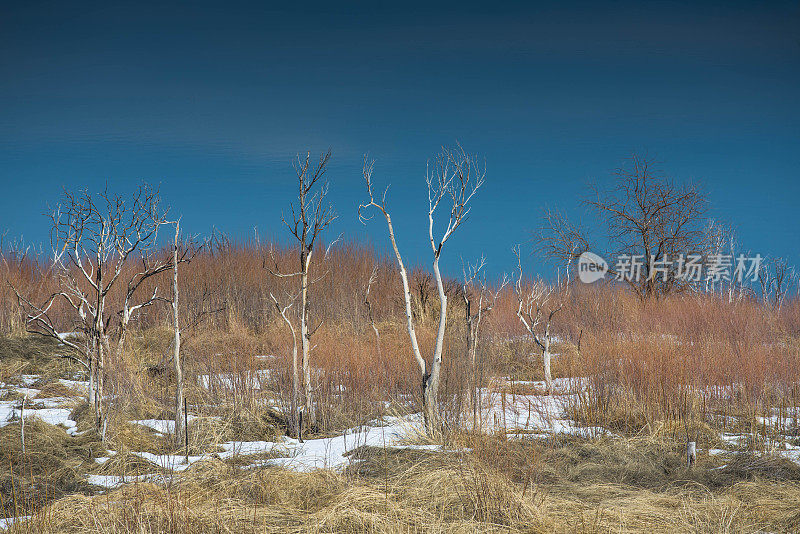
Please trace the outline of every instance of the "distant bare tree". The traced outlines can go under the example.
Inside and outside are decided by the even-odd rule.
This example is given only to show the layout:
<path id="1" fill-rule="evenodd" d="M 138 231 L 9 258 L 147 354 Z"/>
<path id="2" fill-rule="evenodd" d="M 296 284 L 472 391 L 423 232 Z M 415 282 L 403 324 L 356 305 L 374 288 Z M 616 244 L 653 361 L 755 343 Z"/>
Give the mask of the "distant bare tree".
<path id="1" fill-rule="evenodd" d="M 799 276 L 794 267 L 790 266 L 787 261 L 781 258 L 767 258 L 761 268 L 758 274 L 758 280 L 761 287 L 761 295 L 764 303 L 768 305 L 774 310 L 779 310 L 782 306 L 788 295 L 798 286 Z"/>
<path id="2" fill-rule="evenodd" d="M 706 244 L 705 257 L 704 259 L 707 264 L 713 263 L 717 258 L 721 258 L 726 255 L 733 257 L 735 243 L 735 239 L 733 229 L 728 223 L 714 219 L 710 219 L 704 229 L 704 240 Z M 717 280 L 710 276 L 706 276 L 698 284 L 702 284 L 702 289 L 707 293 L 717 293 L 722 294 L 727 284 L 729 299 L 732 299 L 732 294 L 734 285 L 733 280 L 725 280 L 721 278 Z"/>
<path id="3" fill-rule="evenodd" d="M 680 254 L 704 254 L 707 248 L 703 224 L 707 201 L 704 193 L 695 184 L 677 185 L 657 170 L 655 160 L 634 155 L 623 166 L 617 169 L 615 184 L 608 190 L 602 191 L 592 186 L 593 196 L 584 203 L 597 213 L 606 231 L 610 247 L 608 255 L 629 258 L 641 258 L 639 265 L 610 264 L 609 273 L 626 282 L 641 299 L 690 288 L 692 282 L 676 275 L 675 261 Z M 556 211 L 545 211 L 543 230 L 535 238 L 542 250 L 550 256 L 561 261 L 577 257 L 584 251 L 594 249 L 589 238 L 588 229 L 575 226 Z"/>
<path id="4" fill-rule="evenodd" d="M 59 288 L 40 304 L 35 304 L 14 290 L 26 316 L 26 324 L 29 331 L 59 340 L 75 352 L 63 355 L 81 365 L 89 376 L 89 402 L 93 406 L 96 428 L 104 439 L 105 421 L 103 409 L 104 387 L 104 367 L 115 341 L 117 355 L 122 355 L 129 322 L 138 312 L 159 300 L 156 289 L 152 295 L 139 299 L 138 294 L 144 281 L 171 268 L 170 258 L 159 256 L 155 248 L 158 229 L 166 222 L 166 211 L 161 211 L 158 192 L 144 185 L 137 189 L 130 201 L 107 191 L 93 196 L 87 190 L 76 195 L 65 190 L 62 203 L 52 214 L 51 241 L 54 253 L 53 268 L 58 276 Z M 57 302 L 62 302 L 73 313 L 70 328 L 83 332 L 84 342 L 80 344 L 64 332 L 63 325 L 58 324 L 52 314 Z M 115 311 L 108 308 L 107 298 L 126 272 L 126 265 L 137 266 L 122 284 L 125 289 L 121 309 Z M 112 327 L 114 317 L 118 317 L 116 330 Z"/>
<path id="5" fill-rule="evenodd" d="M 461 287 L 461 294 L 465 304 L 466 340 L 466 347 L 467 357 L 471 367 L 471 382 L 470 393 L 473 416 L 473 429 L 477 428 L 480 393 L 479 372 L 477 354 L 480 324 L 485 314 L 493 309 L 501 293 L 509 281 L 505 274 L 496 288 L 491 288 L 487 282 L 485 268 L 486 261 L 483 255 L 475 264 L 464 267 L 463 272 L 463 283 Z"/>
<path id="6" fill-rule="evenodd" d="M 428 215 L 428 236 L 433 256 L 433 270 L 440 301 L 439 325 L 429 371 L 419 348 L 412 313 L 412 300 L 407 272 L 397 245 L 391 217 L 386 204 L 386 190 L 381 198 L 375 198 L 372 181 L 373 162 L 365 159 L 363 174 L 366 184 L 369 201 L 359 206 L 359 216 L 363 223 L 366 219 L 364 213 L 367 208 L 375 208 L 385 217 L 390 240 L 398 265 L 403 286 L 407 325 L 414 358 L 419 368 L 422 382 L 423 412 L 426 430 L 429 435 L 437 434 L 440 429 L 437 403 L 446 320 L 447 298 L 439 267 L 439 262 L 444 245 L 456 230 L 466 219 L 470 210 L 469 203 L 484 181 L 485 169 L 478 164 L 477 158 L 468 154 L 459 146 L 453 149 L 443 148 L 437 157 L 429 163 L 426 178 L 429 204 Z M 444 202 L 450 206 L 448 221 L 440 237 L 435 236 L 434 221 L 436 211 Z"/>
<path id="7" fill-rule="evenodd" d="M 270 272 L 277 277 L 295 277 L 299 279 L 300 306 L 299 310 L 300 322 L 299 334 L 301 343 L 304 398 L 304 412 L 307 420 L 313 420 L 312 385 L 310 362 L 310 338 L 319 326 L 319 323 L 312 330 L 309 326 L 310 303 L 308 291 L 310 283 L 309 272 L 314 248 L 320 235 L 336 217 L 331 204 L 327 202 L 328 184 L 322 181 L 327 169 L 331 154 L 330 150 L 320 156 L 316 164 L 312 166 L 310 152 L 302 160 L 299 155 L 294 165 L 298 187 L 297 204 L 290 204 L 290 217 L 282 216 L 282 221 L 296 240 L 298 247 L 299 270 L 292 273 L 281 273 L 276 262 Z M 276 302 L 279 312 L 281 308 Z"/>
<path id="8" fill-rule="evenodd" d="M 552 394 L 553 388 L 551 369 L 551 355 L 552 327 L 554 318 L 564 307 L 570 280 L 569 276 L 560 279 L 556 285 L 551 285 L 540 279 L 535 279 L 526 284 L 523 278 L 523 274 L 520 245 L 516 245 L 512 250 L 517 259 L 517 275 L 514 286 L 518 302 L 517 316 L 540 350 L 542 355 L 544 374 L 547 392 Z M 568 259 L 565 271 L 570 272 L 570 259 Z"/>
<path id="9" fill-rule="evenodd" d="M 374 316 L 373 312 L 372 305 L 369 299 L 371 288 L 377 279 L 378 269 L 377 263 L 372 270 L 366 288 L 364 301 L 367 311 L 367 317 L 372 328 L 375 334 L 376 342 L 377 354 L 380 359 L 381 356 L 380 334 L 375 324 Z"/>

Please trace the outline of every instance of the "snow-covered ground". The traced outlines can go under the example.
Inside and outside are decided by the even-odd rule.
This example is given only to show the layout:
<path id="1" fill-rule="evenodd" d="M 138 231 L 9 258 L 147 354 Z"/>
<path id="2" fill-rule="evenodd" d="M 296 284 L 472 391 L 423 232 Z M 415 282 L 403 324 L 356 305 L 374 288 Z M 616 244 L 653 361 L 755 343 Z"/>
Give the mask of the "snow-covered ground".
<path id="1" fill-rule="evenodd" d="M 405 447 L 418 448 L 404 443 L 410 433 L 419 432 L 421 428 L 420 416 L 416 414 L 411 416 L 401 417 L 385 417 L 367 426 L 349 429 L 340 435 L 328 438 L 312 439 L 306 440 L 302 443 L 292 438 L 285 438 L 278 442 L 229 442 L 221 445 L 225 450 L 218 455 L 224 459 L 239 455 L 248 455 L 261 453 L 282 454 L 282 456 L 265 460 L 265 464 L 276 465 L 300 471 L 307 471 L 321 468 L 340 469 L 349 464 L 348 453 L 362 446 L 401 448 Z"/>
<path id="2" fill-rule="evenodd" d="M 207 457 L 207 455 L 199 456 L 189 456 L 187 464 L 185 455 L 158 455 L 147 452 L 135 452 L 132 453 L 166 470 L 177 471 L 182 471 L 186 469 L 192 464 Z"/>
<path id="3" fill-rule="evenodd" d="M 528 393 L 516 394 L 515 391 L 544 391 L 546 386 L 543 381 L 511 381 L 507 379 L 492 389 L 481 390 L 481 416 L 478 422 L 482 431 L 489 432 L 503 431 L 513 436 L 529 437 L 537 435 L 569 434 L 590 437 L 606 434 L 606 430 L 600 427 L 588 427 L 580 426 L 566 415 L 567 407 L 585 390 L 587 382 L 586 378 L 558 378 L 553 380 L 553 394 L 549 395 Z M 472 419 L 468 417 L 464 424 L 471 425 Z"/>
<path id="4" fill-rule="evenodd" d="M 224 459 L 262 455 L 243 469 L 272 465 L 300 471 L 319 469 L 342 469 L 353 461 L 350 453 L 361 446 L 416 449 L 442 451 L 440 446 L 412 444 L 414 437 L 423 434 L 423 425 L 420 413 L 397 417 L 385 416 L 364 426 L 353 428 L 333 437 L 309 439 L 302 443 L 295 439 L 284 437 L 274 441 L 233 441 L 220 444 L 221 451 L 186 457 L 182 455 L 159 455 L 146 452 L 133 453 L 167 472 L 181 472 L 198 462 L 213 457 Z M 554 379 L 554 394 L 544 395 L 545 385 L 542 381 L 512 381 L 506 378 L 497 380 L 481 392 L 479 425 L 481 430 L 488 433 L 501 432 L 510 439 L 546 438 L 560 433 L 588 437 L 611 434 L 605 429 L 598 427 L 583 427 L 568 417 L 568 408 L 589 386 L 586 378 Z M 30 387 L 40 379 L 34 375 L 25 375 L 17 381 L 19 385 L 0 384 L 0 390 L 6 394 L 15 393 L 26 397 L 25 419 L 36 417 L 47 423 L 60 426 L 74 436 L 77 424 L 68 418 L 76 399 L 67 397 L 37 398 L 41 391 Z M 126 483 L 138 481 L 158 482 L 164 480 L 164 475 L 149 474 L 136 477 L 121 477 L 114 475 L 88 475 L 88 483 L 107 488 L 114 488 Z M 708 450 L 711 455 L 733 454 L 747 442 L 747 436 L 722 432 L 720 438 L 727 448 Z M 0 428 L 19 419 L 21 400 L 0 401 Z M 231 386 L 242 379 L 242 375 L 228 373 L 213 376 L 205 375 L 198 378 L 202 387 Z M 174 433 L 174 420 L 147 419 L 130 421 L 164 435 Z M 783 443 L 774 452 L 800 464 L 800 446 Z M 270 377 L 268 371 L 262 370 L 243 376 L 257 390 L 262 381 Z M 797 424 L 792 418 L 763 417 L 759 420 L 763 425 Z M 87 389 L 87 382 L 60 380 L 62 384 L 82 395 Z M 107 455 L 95 459 L 96 464 L 103 464 L 117 452 L 109 450 Z M 471 413 L 463 418 L 465 425 L 473 425 Z M 190 415 L 189 420 L 195 420 L 196 416 Z"/>
<path id="5" fill-rule="evenodd" d="M 63 397 L 44 399 L 27 400 L 29 390 L 21 392 L 26 396 L 26 405 L 23 411 L 21 401 L 0 401 L 0 427 L 3 427 L 18 419 L 23 412 L 26 420 L 36 418 L 49 424 L 63 426 L 67 432 L 73 435 L 77 430 L 77 423 L 70 419 L 71 407 L 57 407 L 68 405 L 75 401 Z M 38 406 L 46 406 L 39 409 Z"/>
<path id="6" fill-rule="evenodd" d="M 153 429 L 153 430 L 162 434 L 170 434 L 174 433 L 175 425 L 175 420 L 147 419 L 145 420 L 132 420 L 131 423 L 139 425 Z M 190 422 L 196 419 L 196 416 L 189 414 L 187 417 L 188 421 Z"/>

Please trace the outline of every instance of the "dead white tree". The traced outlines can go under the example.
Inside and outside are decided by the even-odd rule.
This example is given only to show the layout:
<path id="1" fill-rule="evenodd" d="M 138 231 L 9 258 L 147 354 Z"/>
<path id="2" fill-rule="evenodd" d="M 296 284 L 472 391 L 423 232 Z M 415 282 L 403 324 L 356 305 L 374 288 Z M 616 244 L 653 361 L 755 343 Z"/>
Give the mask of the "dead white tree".
<path id="1" fill-rule="evenodd" d="M 181 332 L 179 312 L 179 266 L 180 260 L 179 255 L 180 219 L 175 224 L 175 233 L 172 259 L 173 281 L 173 292 L 171 301 L 173 316 L 173 361 L 176 384 L 175 407 L 175 442 L 178 447 L 183 443 L 187 442 L 187 458 L 188 456 L 188 438 L 187 429 L 183 427 L 186 420 L 183 371 L 181 356 Z"/>
<path id="2" fill-rule="evenodd" d="M 209 308 L 210 293 L 207 289 L 198 300 L 198 306 L 193 313 L 189 313 L 189 319 L 181 320 L 179 293 L 179 266 L 184 263 L 189 264 L 209 242 L 198 242 L 194 237 L 188 237 L 181 243 L 181 234 L 180 219 L 170 223 L 175 225 L 175 231 L 170 264 L 168 268 L 172 270 L 172 295 L 170 299 L 156 297 L 170 305 L 172 313 L 173 331 L 172 354 L 173 371 L 176 383 L 175 396 L 175 427 L 174 438 L 176 447 L 185 446 L 187 459 L 189 448 L 188 444 L 189 438 L 187 425 L 188 419 L 185 391 L 184 368 L 181 350 L 185 335 L 189 331 L 198 325 L 205 316 L 221 311 L 221 309 L 213 310 Z"/>
<path id="3" fill-rule="evenodd" d="M 466 338 L 466 347 L 467 357 L 471 367 L 471 385 L 470 390 L 471 406 L 473 414 L 473 428 L 477 428 L 479 409 L 480 392 L 479 371 L 477 354 L 478 350 L 479 328 L 484 315 L 493 309 L 502 291 L 508 283 L 508 277 L 504 274 L 497 288 L 491 288 L 487 282 L 485 268 L 486 261 L 483 255 L 475 264 L 465 266 L 463 270 L 463 283 L 461 287 L 461 291 L 465 306 Z"/>
<path id="4" fill-rule="evenodd" d="M 440 301 L 439 323 L 431 361 L 430 371 L 420 351 L 412 315 L 412 299 L 409 287 L 408 275 L 396 242 L 391 218 L 386 203 L 386 191 L 381 199 L 376 199 L 373 191 L 372 176 L 374 162 L 365 158 L 363 170 L 369 201 L 359 206 L 359 219 L 365 222 L 364 211 L 372 206 L 383 215 L 387 224 L 389 236 L 398 265 L 403 286 L 408 333 L 411 343 L 413 355 L 421 374 L 424 419 L 427 434 L 432 435 L 439 432 L 438 395 L 447 310 L 447 298 L 440 271 L 439 262 L 444 245 L 454 232 L 466 219 L 470 209 L 469 202 L 483 183 L 485 176 L 485 167 L 480 166 L 475 156 L 468 155 L 460 145 L 453 149 L 443 147 L 441 151 L 433 161 L 429 162 L 426 174 L 429 206 L 428 213 L 428 237 L 433 255 L 432 266 Z M 436 233 L 434 224 L 436 211 L 444 203 L 449 205 L 449 218 L 439 237 Z"/>
<path id="5" fill-rule="evenodd" d="M 332 154 L 330 150 L 320 156 L 316 164 L 312 165 L 309 152 L 304 159 L 298 158 L 294 165 L 298 186 L 297 204 L 290 204 L 291 217 L 282 216 L 282 221 L 297 242 L 299 255 L 299 270 L 292 273 L 281 273 L 276 262 L 270 272 L 277 277 L 298 277 L 299 283 L 300 307 L 299 311 L 300 321 L 299 335 L 302 354 L 301 364 L 302 368 L 304 397 L 304 413 L 307 420 L 314 420 L 312 396 L 313 391 L 310 364 L 310 339 L 321 323 L 311 329 L 309 325 L 310 304 L 309 297 L 309 287 L 314 282 L 309 280 L 309 274 L 314 248 L 321 234 L 330 223 L 337 218 L 331 204 L 327 202 L 328 184 L 322 181 Z"/>
<path id="6" fill-rule="evenodd" d="M 558 283 L 554 285 L 548 284 L 540 279 L 534 279 L 526 284 L 523 278 L 520 245 L 516 245 L 512 250 L 517 259 L 518 275 L 515 281 L 514 288 L 518 301 L 517 315 L 520 321 L 541 351 L 545 382 L 548 394 L 553 392 L 553 384 L 551 370 L 551 355 L 550 348 L 552 340 L 552 331 L 553 319 L 564 308 L 566 297 L 566 290 L 570 282 L 569 274 L 571 263 L 569 258 L 565 271 L 567 274 L 563 280 L 559 277 Z"/>
<path id="7" fill-rule="evenodd" d="M 28 331 L 56 339 L 70 348 L 63 356 L 76 362 L 87 372 L 89 379 L 89 402 L 94 411 L 95 427 L 104 440 L 105 434 L 105 419 L 103 410 L 104 388 L 104 370 L 107 358 L 112 354 L 112 343 L 117 344 L 113 354 L 122 355 L 129 321 L 142 309 L 159 300 L 156 290 L 152 295 L 136 302 L 140 288 L 144 281 L 170 268 L 170 259 L 159 257 L 155 252 L 158 229 L 166 222 L 166 212 L 161 210 L 158 193 L 145 185 L 139 187 L 130 200 L 106 191 L 97 195 L 84 191 L 77 195 L 65 190 L 62 204 L 52 213 L 51 241 L 54 253 L 53 267 L 60 287 L 41 304 L 36 304 L 13 289 L 23 310 Z M 128 277 L 121 310 L 111 310 L 107 301 L 110 294 L 124 276 Z M 76 331 L 83 332 L 84 342 L 80 343 L 66 333 Z M 59 307 L 65 308 L 70 319 L 59 321 L 57 315 Z M 139 267 L 134 269 L 125 269 L 135 261 Z M 119 318 L 115 329 L 114 316 Z"/>

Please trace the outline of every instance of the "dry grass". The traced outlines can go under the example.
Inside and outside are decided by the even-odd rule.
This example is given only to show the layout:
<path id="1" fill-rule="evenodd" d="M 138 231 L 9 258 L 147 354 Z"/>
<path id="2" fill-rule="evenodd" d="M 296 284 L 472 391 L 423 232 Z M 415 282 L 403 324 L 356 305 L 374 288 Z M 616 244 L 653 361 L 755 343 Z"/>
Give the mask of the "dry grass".
<path id="1" fill-rule="evenodd" d="M 199 532 L 605 532 L 610 530 L 632 532 L 712 532 L 793 531 L 800 527 L 798 471 L 773 466 L 760 471 L 708 469 L 714 460 L 707 458 L 690 471 L 679 465 L 676 452 L 655 441 L 597 442 L 571 441 L 552 446 L 542 443 L 503 442 L 483 437 L 472 452 L 441 454 L 404 450 L 360 449 L 355 466 L 341 474 L 321 469 L 311 473 L 298 473 L 276 468 L 244 470 L 216 460 L 202 461 L 167 487 L 137 482 L 99 497 L 70 495 L 41 510 L 25 527 L 28 532 Z"/>
<path id="2" fill-rule="evenodd" d="M 46 503 L 72 493 L 87 493 L 89 489 L 84 475 L 95 465 L 92 459 L 104 450 L 96 440 L 89 435 L 70 437 L 61 429 L 35 419 L 26 421 L 26 453 L 22 452 L 19 424 L 11 424 L 0 428 L 0 494 L 2 498 L 0 510 L 4 516 L 22 515 L 23 511 L 38 509 Z"/>

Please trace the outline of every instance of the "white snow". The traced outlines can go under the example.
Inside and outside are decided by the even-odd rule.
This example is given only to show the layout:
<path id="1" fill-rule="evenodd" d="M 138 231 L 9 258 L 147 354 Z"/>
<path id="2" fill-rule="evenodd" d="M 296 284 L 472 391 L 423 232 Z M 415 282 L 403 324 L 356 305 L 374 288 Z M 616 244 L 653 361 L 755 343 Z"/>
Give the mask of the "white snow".
<path id="1" fill-rule="evenodd" d="M 162 434 L 170 434 L 174 433 L 175 425 L 175 420 L 147 419 L 145 420 L 132 420 L 131 423 L 136 424 L 150 428 Z M 197 418 L 193 415 L 188 415 L 187 420 L 191 421 Z"/>
<path id="2" fill-rule="evenodd" d="M 89 389 L 89 385 L 88 381 L 69 380 L 65 379 L 59 379 L 59 382 L 63 385 L 69 388 L 74 389 L 79 392 L 84 394 L 88 393 Z"/>
<path id="3" fill-rule="evenodd" d="M 32 399 L 38 395 L 42 391 L 39 389 L 24 387 L 18 387 L 20 388 L 15 388 L 18 393 L 22 395 L 28 399 Z"/>
<path id="4" fill-rule="evenodd" d="M 62 341 L 68 338 L 80 337 L 82 334 L 82 332 L 66 332 L 62 333 L 59 333 L 58 336 Z"/>
<path id="5" fill-rule="evenodd" d="M 70 434 L 74 433 L 76 429 L 77 423 L 69 418 L 71 410 L 63 408 L 51 408 L 35 409 L 26 407 L 24 414 L 25 419 L 37 418 L 51 425 L 61 425 L 65 427 Z M 20 413 L 18 401 L 0 401 L 0 428 L 9 424 L 14 420 L 19 418 Z"/>
<path id="6" fill-rule="evenodd" d="M 518 381 L 501 383 L 501 391 L 494 391 L 486 389 L 481 390 L 481 417 L 479 423 L 482 431 L 489 432 L 503 431 L 511 435 L 527 437 L 534 435 L 570 434 L 585 437 L 594 437 L 610 433 L 602 427 L 582 427 L 566 416 L 566 409 L 585 391 L 588 382 L 585 377 L 553 379 L 554 393 L 550 395 L 524 394 L 513 394 L 514 389 L 519 386 L 530 387 L 543 392 L 546 384 L 542 381 Z M 466 417 L 465 424 L 472 425 L 472 417 Z"/>
<path id="7" fill-rule="evenodd" d="M 421 431 L 419 414 L 405 417 L 386 417 L 382 420 L 385 426 L 367 426 L 350 429 L 336 437 L 305 440 L 303 444 L 292 438 L 286 438 L 278 443 L 262 441 L 258 442 L 229 442 L 222 445 L 224 452 L 217 454 L 223 459 L 235 456 L 263 453 L 274 453 L 278 450 L 287 454 L 283 457 L 265 460 L 265 464 L 276 465 L 300 471 L 308 471 L 321 468 L 340 469 L 349 463 L 348 452 L 362 446 L 401 448 L 405 447 L 412 448 L 439 449 L 439 446 L 411 446 L 401 444 L 409 431 L 416 432 Z"/>
<path id="8" fill-rule="evenodd" d="M 162 468 L 174 471 L 182 471 L 186 469 L 192 464 L 207 457 L 205 456 L 188 456 L 189 461 L 187 464 L 185 455 L 158 455 L 146 452 L 133 452 L 133 453 L 150 462 Z"/>

